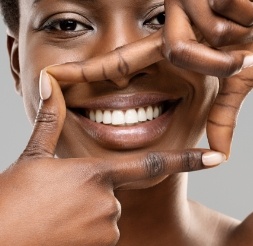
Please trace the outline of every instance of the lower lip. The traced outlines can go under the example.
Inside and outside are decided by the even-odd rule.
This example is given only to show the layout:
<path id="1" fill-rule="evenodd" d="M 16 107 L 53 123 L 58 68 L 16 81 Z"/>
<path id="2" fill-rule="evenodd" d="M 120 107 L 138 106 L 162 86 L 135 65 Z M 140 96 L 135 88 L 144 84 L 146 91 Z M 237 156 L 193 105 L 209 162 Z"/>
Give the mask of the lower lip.
<path id="1" fill-rule="evenodd" d="M 137 124 L 133 126 L 116 126 L 106 125 L 99 123 L 94 122 L 87 118 L 79 114 L 75 113 L 73 114 L 78 117 L 77 120 L 81 125 L 84 130 L 87 134 L 101 145 L 105 147 L 110 149 L 121 150 L 126 150 L 140 148 L 148 146 L 157 141 L 165 132 L 168 128 L 172 119 L 173 114 L 175 110 L 175 107 L 172 107 L 166 112 L 154 120 L 143 123 Z"/>

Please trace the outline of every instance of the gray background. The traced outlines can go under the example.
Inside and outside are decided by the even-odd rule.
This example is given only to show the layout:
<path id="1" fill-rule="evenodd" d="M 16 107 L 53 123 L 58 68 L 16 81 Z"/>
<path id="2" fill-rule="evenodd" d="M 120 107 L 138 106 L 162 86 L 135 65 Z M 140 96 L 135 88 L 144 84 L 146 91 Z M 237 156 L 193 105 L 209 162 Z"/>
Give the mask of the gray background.
<path id="1" fill-rule="evenodd" d="M 236 129 L 231 159 L 226 164 L 214 169 L 206 171 L 201 171 L 190 174 L 189 189 L 189 197 L 206 205 L 211 208 L 215 209 L 238 219 L 244 219 L 253 209 L 253 168 L 252 164 L 253 142 L 253 120 L 252 111 L 253 97 L 252 93 L 247 99 L 241 111 L 238 126 Z M 6 49 L 6 42 L 5 27 L 0 20 L 0 72 L 1 76 L 0 99 L 0 148 L 1 152 L 0 157 L 0 171 L 2 171 L 14 162 L 26 145 L 32 129 L 26 118 L 21 98 L 15 93 L 13 80 L 11 76 L 9 66 Z M 208 146 L 205 139 L 200 142 L 199 146 L 204 147 Z"/>

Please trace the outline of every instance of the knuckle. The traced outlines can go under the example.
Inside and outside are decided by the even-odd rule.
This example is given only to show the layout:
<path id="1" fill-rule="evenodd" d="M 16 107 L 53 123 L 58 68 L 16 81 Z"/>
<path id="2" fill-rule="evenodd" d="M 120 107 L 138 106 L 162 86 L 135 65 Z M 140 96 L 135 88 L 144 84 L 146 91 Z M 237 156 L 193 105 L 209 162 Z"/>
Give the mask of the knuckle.
<path id="1" fill-rule="evenodd" d="M 183 170 L 188 171 L 192 171 L 200 169 L 200 168 L 202 165 L 202 160 L 201 155 L 203 155 L 199 152 L 193 152 L 187 151 L 183 153 L 181 159 L 182 157 L 182 162 Z"/>
<path id="2" fill-rule="evenodd" d="M 49 123 L 51 124 L 57 122 L 58 116 L 56 113 L 52 112 L 48 112 L 44 110 L 40 109 L 38 114 L 37 115 L 35 119 L 35 123 Z"/>
<path id="3" fill-rule="evenodd" d="M 234 78 L 238 81 L 241 81 L 242 83 L 240 87 L 238 88 L 240 88 L 240 92 L 243 97 L 244 98 L 248 93 L 248 92 L 252 90 L 253 86 L 253 77 L 251 78 L 249 74 L 245 75 L 244 73 L 239 73 L 232 77 Z"/>
<path id="4" fill-rule="evenodd" d="M 98 158 L 94 159 L 93 157 L 93 161 L 91 164 L 90 169 L 94 171 L 90 172 L 92 173 L 91 179 L 97 184 L 99 185 L 103 185 L 110 186 L 111 184 L 111 176 L 110 169 L 106 167 L 108 167 L 109 166 L 105 164 L 105 160 L 101 159 L 102 158 Z"/>
<path id="5" fill-rule="evenodd" d="M 104 184 L 104 176 L 102 171 L 100 170 L 95 170 L 93 171 L 94 172 L 90 171 L 90 178 L 89 176 L 90 182 L 91 180 L 93 184 L 94 183 L 98 185 L 100 185 Z M 87 170 L 85 170 L 84 173 L 84 175 L 87 175 Z"/>
<path id="6" fill-rule="evenodd" d="M 111 221 L 118 221 L 120 217 L 121 213 L 121 206 L 118 200 L 113 196 L 113 198 L 108 200 L 105 207 L 106 212 L 107 216 L 107 218 Z"/>
<path id="7" fill-rule="evenodd" d="M 81 70 L 82 76 L 84 81 L 88 82 L 89 81 L 87 75 L 87 70 L 85 69 L 88 69 L 84 66 L 81 66 Z"/>
<path id="8" fill-rule="evenodd" d="M 215 0 L 209 0 L 209 6 L 215 11 L 220 13 L 220 12 L 224 13 L 224 11 L 225 11 L 229 8 L 232 3 L 233 5 L 234 0 L 222 0 L 224 1 L 217 0 L 219 1 Z"/>
<path id="9" fill-rule="evenodd" d="M 153 152 L 148 154 L 144 161 L 145 169 L 147 173 L 147 176 L 151 178 L 158 176 L 164 173 L 165 171 L 166 159 L 158 153 Z"/>
<path id="10" fill-rule="evenodd" d="M 118 64 L 117 69 L 120 75 L 120 76 L 124 77 L 128 75 L 129 75 L 130 71 L 129 65 L 121 54 L 120 49 L 121 48 L 118 48 L 114 51 L 117 53 L 118 59 Z"/>
<path id="11" fill-rule="evenodd" d="M 80 178 L 82 184 L 82 188 L 85 188 L 88 182 L 89 183 L 95 185 L 99 187 L 103 187 L 105 184 L 106 179 L 104 174 L 102 170 L 98 167 L 97 163 L 94 163 L 95 160 L 94 160 L 90 162 L 87 159 L 84 166 L 83 164 L 83 160 L 80 160 L 80 162 L 75 164 L 76 165 L 72 168 L 75 170 L 75 174 Z"/>
<path id="12" fill-rule="evenodd" d="M 219 77 L 229 77 L 240 71 L 242 66 L 242 59 L 237 59 L 230 55 L 227 55 L 226 67 L 225 65 L 224 69 L 220 70 L 222 72 L 219 75 Z"/>
<path id="13" fill-rule="evenodd" d="M 213 26 L 210 32 L 210 34 L 207 40 L 209 43 L 211 45 L 215 47 L 223 46 L 225 43 L 227 39 L 227 35 L 228 33 L 229 27 L 228 23 L 225 23 L 221 21 L 217 21 Z"/>
<path id="14" fill-rule="evenodd" d="M 32 140 L 30 140 L 29 143 L 19 158 L 19 160 L 28 159 L 34 159 L 47 156 L 51 156 L 52 154 L 47 150 L 48 148 L 49 142 L 47 146 L 43 146 L 43 145 L 39 140 L 35 139 Z"/>
<path id="15" fill-rule="evenodd" d="M 177 42 L 172 42 L 170 43 L 170 47 L 166 49 L 164 56 L 173 64 L 176 65 L 182 65 L 183 63 L 187 63 L 188 60 L 190 60 L 190 49 L 189 45 L 183 42 L 175 41 Z"/>
<path id="16" fill-rule="evenodd" d="M 108 246 L 106 245 L 111 246 L 112 246 L 117 244 L 120 238 L 120 234 L 117 224 L 115 223 L 116 224 L 112 224 L 106 225 L 105 233 L 105 237 L 103 239 L 103 245 Z"/>

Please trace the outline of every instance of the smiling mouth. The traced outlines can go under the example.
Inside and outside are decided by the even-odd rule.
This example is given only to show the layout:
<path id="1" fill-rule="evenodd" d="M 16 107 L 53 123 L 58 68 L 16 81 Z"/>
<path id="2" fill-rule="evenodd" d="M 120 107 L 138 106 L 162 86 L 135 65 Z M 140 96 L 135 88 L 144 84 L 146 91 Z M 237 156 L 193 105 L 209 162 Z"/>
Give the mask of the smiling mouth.
<path id="1" fill-rule="evenodd" d="M 171 101 L 166 101 L 158 103 L 151 105 L 133 108 L 121 110 L 123 109 L 74 109 L 75 112 L 92 121 L 96 123 L 103 124 L 103 125 L 123 127 L 130 126 L 134 126 L 140 124 L 142 124 L 146 122 L 155 120 L 166 112 L 171 110 L 176 107 L 180 100 L 175 100 Z"/>
<path id="2" fill-rule="evenodd" d="M 107 96 L 94 99 L 88 99 L 79 106 L 76 105 L 68 106 L 69 112 L 78 123 L 86 134 L 100 145 L 107 149 L 122 150 L 129 150 L 141 148 L 154 144 L 171 128 L 174 113 L 181 103 L 184 97 L 178 97 L 161 93 L 143 93 L 136 95 L 137 94 L 118 96 Z"/>

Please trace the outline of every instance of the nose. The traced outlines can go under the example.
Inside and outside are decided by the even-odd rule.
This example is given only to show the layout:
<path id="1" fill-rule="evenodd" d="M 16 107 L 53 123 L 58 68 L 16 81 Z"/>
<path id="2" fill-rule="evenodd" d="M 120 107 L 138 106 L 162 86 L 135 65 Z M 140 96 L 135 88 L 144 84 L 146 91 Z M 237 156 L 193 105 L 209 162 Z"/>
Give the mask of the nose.
<path id="1" fill-rule="evenodd" d="M 154 72 L 151 66 L 143 69 L 132 74 L 128 74 L 130 64 L 128 64 L 125 62 L 123 57 L 121 57 L 120 50 L 121 47 L 139 40 L 150 34 L 145 29 L 141 28 L 137 20 L 135 20 L 122 14 L 118 14 L 113 18 L 111 18 L 103 28 L 101 28 L 100 36 L 99 41 L 99 45 L 96 45 L 96 55 L 99 55 L 107 53 L 111 51 L 118 50 L 119 52 L 119 59 L 118 70 L 121 76 L 117 78 L 111 79 L 109 81 L 114 83 L 120 90 L 128 86 L 130 82 L 135 80 L 137 78 L 150 74 Z"/>

